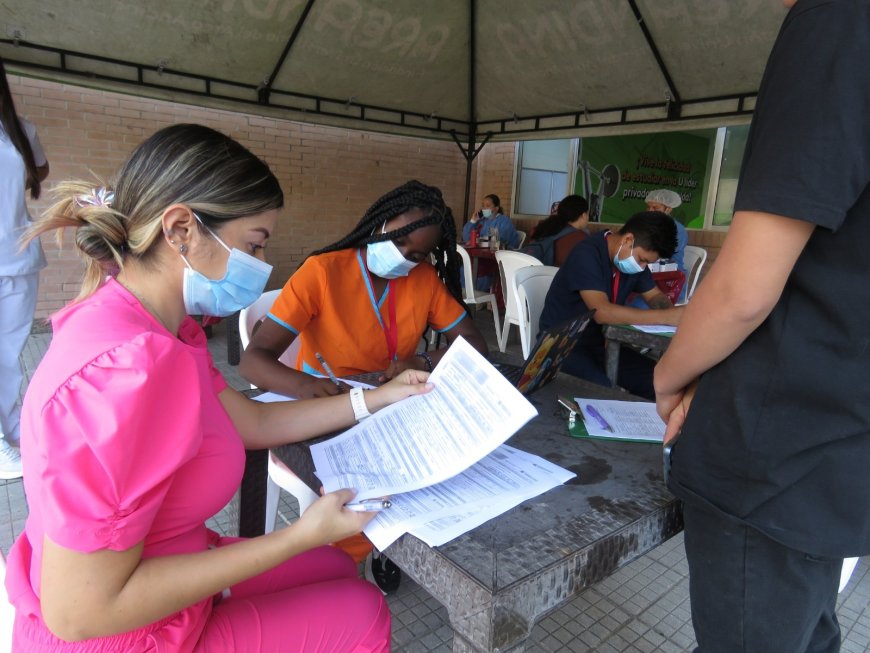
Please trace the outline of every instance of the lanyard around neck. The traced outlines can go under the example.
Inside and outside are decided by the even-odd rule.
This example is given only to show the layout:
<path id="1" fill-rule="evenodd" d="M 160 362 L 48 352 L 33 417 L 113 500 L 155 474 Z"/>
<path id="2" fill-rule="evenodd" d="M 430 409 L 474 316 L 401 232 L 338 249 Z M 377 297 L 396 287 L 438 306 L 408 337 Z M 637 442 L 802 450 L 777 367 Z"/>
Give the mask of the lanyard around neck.
<path id="1" fill-rule="evenodd" d="M 618 289 L 621 275 L 621 273 L 617 268 L 613 275 L 612 296 L 612 300 L 613 304 L 617 304 Z"/>
<path id="2" fill-rule="evenodd" d="M 390 361 L 397 360 L 398 336 L 398 331 L 396 303 L 395 297 L 396 293 L 396 285 L 393 279 L 387 280 L 387 306 L 389 323 L 387 324 L 381 317 L 377 299 L 374 295 L 374 284 L 369 271 L 367 265 L 361 265 L 367 277 L 369 286 L 372 291 L 372 307 L 375 312 L 384 334 L 387 346 Z"/>
<path id="3" fill-rule="evenodd" d="M 388 280 L 387 301 L 388 308 L 389 324 L 384 324 L 383 328 L 387 344 L 390 361 L 397 360 L 398 328 L 397 322 L 395 298 L 396 288 L 393 280 Z"/>
<path id="4" fill-rule="evenodd" d="M 621 277 L 621 273 L 619 269 L 614 267 L 611 260 L 611 266 L 615 268 L 612 278 L 612 303 L 617 305 L 618 290 Z M 612 232 L 609 230 L 607 230 L 604 235 L 606 243 Z"/>

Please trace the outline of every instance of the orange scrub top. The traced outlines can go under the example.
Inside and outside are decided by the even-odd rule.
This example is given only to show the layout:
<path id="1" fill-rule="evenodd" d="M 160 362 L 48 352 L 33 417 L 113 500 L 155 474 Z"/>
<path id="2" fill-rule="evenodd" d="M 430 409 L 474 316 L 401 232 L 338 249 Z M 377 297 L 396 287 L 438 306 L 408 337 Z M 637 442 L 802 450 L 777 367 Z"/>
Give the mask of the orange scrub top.
<path id="1" fill-rule="evenodd" d="M 422 335 L 429 324 L 438 332 L 448 331 L 466 317 L 466 313 L 440 280 L 434 267 L 427 262 L 419 263 L 407 276 L 392 280 L 380 298 L 376 298 L 360 249 L 346 249 L 309 257 L 290 278 L 268 314 L 269 318 L 288 329 L 301 338 L 301 347 L 294 368 L 313 374 L 325 374 L 314 353 L 319 352 L 337 376 L 385 370 L 390 361 L 386 332 L 390 324 L 388 295 L 392 291 L 398 328 L 396 358 L 405 359 L 416 353 Z"/>

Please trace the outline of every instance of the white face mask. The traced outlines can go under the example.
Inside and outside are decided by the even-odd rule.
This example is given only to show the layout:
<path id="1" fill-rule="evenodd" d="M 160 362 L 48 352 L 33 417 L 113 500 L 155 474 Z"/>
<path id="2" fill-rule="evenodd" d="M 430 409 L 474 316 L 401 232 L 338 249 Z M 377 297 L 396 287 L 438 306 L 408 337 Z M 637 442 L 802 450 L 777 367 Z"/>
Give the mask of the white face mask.
<path id="1" fill-rule="evenodd" d="M 379 242 L 367 244 L 367 266 L 370 272 L 382 278 L 391 279 L 407 276 L 413 268 L 417 266 L 418 262 L 410 261 L 404 257 L 392 239 Z M 381 232 L 385 234 L 385 222 Z"/>

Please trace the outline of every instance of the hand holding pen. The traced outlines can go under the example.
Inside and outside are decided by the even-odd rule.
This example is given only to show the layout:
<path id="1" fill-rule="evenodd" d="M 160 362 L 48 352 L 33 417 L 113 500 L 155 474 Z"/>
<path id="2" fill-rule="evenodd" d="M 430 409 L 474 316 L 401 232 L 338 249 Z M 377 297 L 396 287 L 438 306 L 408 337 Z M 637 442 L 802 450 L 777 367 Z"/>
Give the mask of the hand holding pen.
<path id="1" fill-rule="evenodd" d="M 339 390 L 339 392 L 345 392 L 349 386 L 341 383 L 334 373 L 331 368 L 320 353 L 316 351 L 315 356 L 328 376 L 328 377 L 335 385 Z"/>

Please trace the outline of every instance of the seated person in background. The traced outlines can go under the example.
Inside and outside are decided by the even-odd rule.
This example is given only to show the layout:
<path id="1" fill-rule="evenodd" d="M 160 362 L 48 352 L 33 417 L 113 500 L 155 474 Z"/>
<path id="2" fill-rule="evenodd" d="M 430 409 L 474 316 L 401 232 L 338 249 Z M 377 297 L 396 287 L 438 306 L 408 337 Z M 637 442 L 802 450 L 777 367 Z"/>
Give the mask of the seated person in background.
<path id="1" fill-rule="evenodd" d="M 550 216 L 556 215 L 560 201 L 554 201 L 551 205 L 549 213 Z"/>
<path id="2" fill-rule="evenodd" d="M 502 249 L 513 249 L 519 246 L 519 234 L 508 216 L 504 215 L 498 195 L 491 194 L 484 197 L 480 209 L 472 214 L 469 221 L 463 226 L 463 242 L 469 242 L 471 230 L 477 230 L 479 238 L 489 238 L 491 229 L 497 229 Z"/>
<path id="3" fill-rule="evenodd" d="M 545 265 L 551 265 L 561 266 L 569 253 L 574 247 L 588 236 L 586 229 L 589 221 L 587 200 L 580 195 L 569 195 L 559 202 L 553 203 L 558 205 L 557 212 L 539 223 L 533 232 L 531 242 L 522 248 L 523 252 L 536 257 Z"/>
<path id="4" fill-rule="evenodd" d="M 463 227 L 463 242 L 468 243 L 471 239 L 472 230 L 478 232 L 478 244 L 481 239 L 488 239 L 493 228 L 499 233 L 500 248 L 505 249 L 514 249 L 519 246 L 520 236 L 509 217 L 504 214 L 500 202 L 500 198 L 494 194 L 490 194 L 484 197 L 480 209 L 472 214 L 469 221 Z M 480 260 L 478 264 L 478 276 L 475 282 L 476 290 L 489 291 L 492 285 L 493 277 L 498 275 L 497 265 L 492 260 Z"/>
<path id="5" fill-rule="evenodd" d="M 605 372 L 605 351 L 601 325 L 616 324 L 678 324 L 683 309 L 674 307 L 669 299 L 658 289 L 646 267 L 649 263 L 672 256 L 676 242 L 676 228 L 672 219 L 660 212 L 642 212 L 631 217 L 617 233 L 607 231 L 594 234 L 575 247 L 555 276 L 546 298 L 540 321 L 540 329 L 547 329 L 594 308 L 593 321 L 580 335 L 578 344 L 562 367 L 564 371 L 601 385 L 611 386 Z M 648 398 L 654 398 L 652 382 L 654 362 L 627 347 L 623 347 L 620 354 L 618 384 L 633 393 Z M 640 294 L 652 310 L 642 310 L 625 306 L 626 297 L 633 292 Z"/>
<path id="6" fill-rule="evenodd" d="M 669 215 L 683 203 L 679 194 L 669 189 L 656 189 L 648 193 L 645 200 L 647 211 L 658 211 Z M 677 269 L 684 273 L 684 281 L 678 301 L 685 302 L 688 286 L 687 282 L 688 274 L 684 264 L 684 258 L 685 248 L 688 243 L 688 234 L 684 225 L 677 219 L 673 217 L 677 232 L 677 243 L 675 253 L 669 258 L 677 264 Z M 647 305 L 641 297 L 637 296 L 630 301 L 629 305 L 638 308 L 646 309 Z"/>
<path id="7" fill-rule="evenodd" d="M 338 377 L 381 370 L 388 380 L 406 369 L 430 370 L 445 352 L 416 352 L 427 325 L 453 339 L 460 335 L 485 356 L 488 352 L 487 345 L 462 303 L 455 227 L 451 210 L 445 204 L 439 189 L 411 180 L 377 200 L 348 235 L 309 256 L 289 280 L 240 360 L 240 374 L 258 387 L 300 398 L 333 395 L 341 390 L 329 380 L 312 375 L 326 373 L 315 354 L 319 352 Z M 297 336 L 303 340 L 293 370 L 277 360 Z M 434 254 L 435 268 L 429 262 L 430 254 Z"/>

